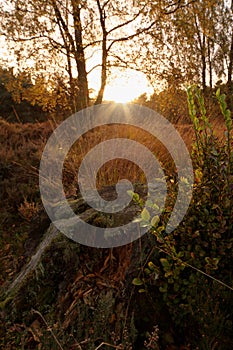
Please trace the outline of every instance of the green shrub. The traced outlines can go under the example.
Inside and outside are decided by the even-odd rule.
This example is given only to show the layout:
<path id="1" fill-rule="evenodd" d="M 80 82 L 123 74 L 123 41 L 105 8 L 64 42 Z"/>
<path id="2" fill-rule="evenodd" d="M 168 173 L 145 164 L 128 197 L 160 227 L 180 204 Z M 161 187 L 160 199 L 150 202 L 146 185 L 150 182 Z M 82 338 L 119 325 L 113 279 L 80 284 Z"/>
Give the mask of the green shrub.
<path id="1" fill-rule="evenodd" d="M 231 113 L 227 108 L 225 100 L 226 96 L 217 91 L 216 95 L 226 126 L 225 139 L 221 140 L 216 137 L 206 112 L 204 100 L 200 91 L 195 86 L 187 89 L 189 111 L 195 133 L 195 140 L 193 145 L 192 156 L 195 178 L 192 201 L 188 211 L 182 223 L 169 236 L 164 233 L 166 215 L 162 215 L 162 220 L 155 225 L 151 222 L 152 232 L 157 237 L 157 256 L 150 257 L 153 261 L 146 266 L 139 277 L 132 282 L 136 285 L 140 285 L 140 292 L 153 293 L 148 287 L 151 282 L 151 274 L 156 274 L 153 284 L 160 291 L 163 301 L 167 306 L 177 330 L 178 336 L 192 344 L 191 348 L 206 349 L 232 349 L 233 308 L 232 261 L 233 255 L 232 251 L 233 239 L 233 159 L 232 124 Z M 176 196 L 176 191 L 174 191 L 172 200 L 175 204 Z M 145 220 L 145 209 L 143 215 Z"/>

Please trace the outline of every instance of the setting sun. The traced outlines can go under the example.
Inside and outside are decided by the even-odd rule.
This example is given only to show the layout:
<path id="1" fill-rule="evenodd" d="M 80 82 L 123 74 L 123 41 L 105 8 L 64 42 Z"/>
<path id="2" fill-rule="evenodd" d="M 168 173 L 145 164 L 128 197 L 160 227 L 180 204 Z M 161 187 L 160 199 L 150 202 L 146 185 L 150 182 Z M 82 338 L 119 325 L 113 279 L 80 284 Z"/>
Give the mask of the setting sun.
<path id="1" fill-rule="evenodd" d="M 134 90 L 134 89 L 128 82 L 125 86 L 124 83 L 125 83 L 124 79 L 117 79 L 115 82 L 116 85 L 112 86 L 109 86 L 105 94 L 105 100 L 108 100 L 113 101 L 117 103 L 126 103 L 131 101 L 137 97 L 138 96 L 138 92 Z"/>
<path id="2" fill-rule="evenodd" d="M 119 69 L 114 69 L 108 83 L 105 88 L 104 99 L 106 101 L 113 101 L 117 103 L 126 103 L 131 101 L 137 98 L 141 95 L 145 93 L 149 96 L 153 93 L 153 89 L 148 80 L 145 74 L 132 69 L 125 69 L 124 71 Z M 93 90 L 92 95 L 94 99 L 96 94 L 99 89 L 99 79 L 100 71 L 93 71 L 89 77 L 89 82 L 90 86 Z"/>
<path id="3" fill-rule="evenodd" d="M 107 85 L 105 90 L 104 99 L 108 101 L 113 101 L 117 103 L 126 103 L 131 101 L 135 99 L 144 93 L 147 93 L 149 96 L 153 91 L 153 90 L 144 74 L 133 70 L 128 70 L 124 72 L 121 72 L 121 76 L 115 78 Z"/>

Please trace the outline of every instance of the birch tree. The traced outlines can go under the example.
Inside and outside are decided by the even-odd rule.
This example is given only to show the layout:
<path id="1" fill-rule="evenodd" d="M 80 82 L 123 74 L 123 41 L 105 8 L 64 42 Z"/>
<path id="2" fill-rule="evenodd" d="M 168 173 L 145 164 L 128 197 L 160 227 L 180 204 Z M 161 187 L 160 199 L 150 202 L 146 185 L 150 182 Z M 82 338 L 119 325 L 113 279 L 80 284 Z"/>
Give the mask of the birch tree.
<path id="1" fill-rule="evenodd" d="M 120 65 L 120 62 L 125 60 L 123 47 L 125 43 L 132 42 L 153 28 L 156 24 L 155 19 L 148 16 L 149 1 L 141 2 L 136 2 L 132 0 L 125 2 L 118 0 L 84 0 L 10 0 L 1 5 L 2 25 L 2 32 L 10 43 L 15 42 L 15 53 L 20 64 L 25 60 L 33 62 L 35 69 L 49 72 L 52 68 L 63 70 L 68 79 L 72 109 L 74 111 L 87 107 L 90 103 L 90 95 L 88 77 L 91 72 L 96 69 L 100 70 L 100 86 L 95 103 L 98 104 L 102 102 L 105 88 L 111 67 Z"/>

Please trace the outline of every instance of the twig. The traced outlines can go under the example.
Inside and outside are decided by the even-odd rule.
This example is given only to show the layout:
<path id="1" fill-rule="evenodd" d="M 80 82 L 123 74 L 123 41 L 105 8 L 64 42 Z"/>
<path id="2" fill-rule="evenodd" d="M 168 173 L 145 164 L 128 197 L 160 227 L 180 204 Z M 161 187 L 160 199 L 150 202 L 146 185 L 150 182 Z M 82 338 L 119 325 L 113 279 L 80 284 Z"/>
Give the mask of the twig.
<path id="1" fill-rule="evenodd" d="M 122 349 L 121 345 L 117 346 L 107 343 L 103 342 L 94 350 L 98 350 L 99 349 L 104 345 L 114 348 L 119 350 L 123 350 Z"/>
<path id="2" fill-rule="evenodd" d="M 32 309 L 31 311 L 34 313 L 39 315 L 47 327 L 48 331 L 49 330 L 53 337 L 56 342 L 60 348 L 62 350 L 64 350 L 62 346 L 57 338 L 54 333 L 52 329 L 48 324 L 45 318 L 44 317 L 39 311 Z"/>
<path id="3" fill-rule="evenodd" d="M 71 334 L 72 338 L 75 340 L 75 344 L 73 344 L 77 346 L 79 350 L 83 350 L 82 349 L 81 345 L 85 344 L 89 342 L 90 342 L 90 338 L 88 338 L 80 342 L 76 341 L 78 340 L 72 335 L 74 334 Z"/>
<path id="4" fill-rule="evenodd" d="M 27 167 L 22 164 L 15 161 L 12 161 L 12 164 L 14 164 L 22 168 L 27 171 L 27 173 L 35 176 L 38 177 L 39 173 L 39 172 L 37 168 L 33 166 Z"/>
<path id="5" fill-rule="evenodd" d="M 181 259 L 176 257 L 164 249 L 158 247 L 159 250 L 163 252 L 169 256 L 175 261 L 179 262 L 179 263 L 184 265 L 196 271 L 209 278 L 225 287 L 233 291 L 233 287 L 232 287 L 229 285 L 216 278 L 209 274 L 204 272 L 204 271 L 199 269 L 192 265 L 186 262 Z"/>
<path id="6" fill-rule="evenodd" d="M 22 123 L 22 121 L 21 121 L 17 112 L 13 104 L 12 107 L 12 108 L 17 120 L 21 125 Z"/>

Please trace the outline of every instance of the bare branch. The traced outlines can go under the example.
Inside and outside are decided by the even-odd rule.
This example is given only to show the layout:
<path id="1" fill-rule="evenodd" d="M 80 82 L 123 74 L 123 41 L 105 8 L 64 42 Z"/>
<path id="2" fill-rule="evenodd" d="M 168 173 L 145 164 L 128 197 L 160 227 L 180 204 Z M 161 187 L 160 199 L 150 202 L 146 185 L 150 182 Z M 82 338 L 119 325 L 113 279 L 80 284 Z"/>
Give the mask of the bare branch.
<path id="1" fill-rule="evenodd" d="M 103 4 L 102 9 L 104 9 L 106 7 L 111 0 L 108 0 Z"/>
<path id="2" fill-rule="evenodd" d="M 136 65 L 131 62 L 125 60 L 119 56 L 117 55 L 111 54 L 110 57 L 112 57 L 116 60 L 118 60 L 119 61 L 115 63 L 110 61 L 108 65 L 109 68 L 114 67 L 126 69 L 131 69 L 140 72 L 142 72 L 142 68 L 141 67 L 137 67 L 137 65 Z M 119 63 L 120 62 L 122 63 Z"/>
<path id="3" fill-rule="evenodd" d="M 36 40 L 44 38 L 49 38 L 45 35 L 41 35 L 41 34 L 37 36 L 34 36 L 26 38 L 18 37 L 20 38 L 14 38 L 14 36 L 11 40 L 15 42 L 23 42 Z M 2 35 L 7 36 L 9 36 L 5 33 L 2 33 Z"/>
<path id="4" fill-rule="evenodd" d="M 88 56 L 86 56 L 86 59 L 87 61 L 91 59 L 97 52 L 101 51 L 101 49 L 95 49 L 97 50 L 93 50 L 91 54 Z"/>
<path id="5" fill-rule="evenodd" d="M 100 2 L 101 1 L 97 0 L 97 4 L 99 12 L 100 18 L 101 27 L 103 32 L 103 34 L 107 35 L 105 34 L 107 34 L 106 30 L 105 21 L 106 17 L 105 12 L 103 9 L 104 8 L 101 8 Z"/>
<path id="6" fill-rule="evenodd" d="M 112 57 L 119 62 L 123 63 L 125 66 L 125 67 L 128 66 L 128 62 L 121 57 L 117 55 L 113 54 L 112 53 L 110 57 Z M 115 66 L 117 64 L 113 63 L 109 63 L 110 68 L 111 66 Z"/>
<path id="7" fill-rule="evenodd" d="M 165 9 L 164 14 L 167 15 L 172 14 L 179 10 L 180 9 L 188 6 L 191 5 L 191 4 L 196 2 L 198 0 L 191 0 L 186 3 L 187 4 L 183 4 L 182 5 L 181 0 L 179 0 L 175 3 L 167 6 L 166 9 L 169 8 L 176 6 L 175 9 L 167 11 Z"/>
<path id="8" fill-rule="evenodd" d="M 52 0 L 52 3 L 57 19 L 61 24 L 68 39 L 72 48 L 73 53 L 74 52 L 76 51 L 74 41 L 71 34 L 70 33 L 68 28 L 58 8 L 55 0 Z"/>
<path id="9" fill-rule="evenodd" d="M 12 38 L 12 41 L 17 42 L 24 42 L 37 40 L 42 39 L 47 39 L 51 45 L 55 48 L 60 50 L 60 52 L 64 54 L 65 53 L 61 50 L 66 48 L 65 47 L 65 46 L 59 42 L 52 38 L 48 35 L 44 34 L 41 34 L 37 36 L 34 36 L 26 38 L 18 37 L 20 38 Z M 6 35 L 5 33 L 2 35 Z"/>
<path id="10" fill-rule="evenodd" d="M 88 47 L 96 46 L 94 45 L 98 44 L 101 44 L 102 43 L 102 39 L 100 39 L 98 40 L 92 41 L 91 43 L 87 44 L 83 47 L 85 51 Z"/>
<path id="11" fill-rule="evenodd" d="M 114 27 L 108 31 L 108 35 L 109 34 L 114 31 L 127 25 L 131 23 L 137 19 L 140 15 L 145 7 L 145 4 L 144 7 L 139 11 L 138 12 L 134 17 L 129 20 Z"/>
<path id="12" fill-rule="evenodd" d="M 112 41 L 108 48 L 108 53 L 112 47 L 115 43 L 120 42 L 126 41 L 134 38 L 135 37 L 148 31 L 155 25 L 156 21 L 153 21 L 149 26 L 139 30 L 135 33 L 134 33 L 131 35 L 123 37 L 116 39 L 109 39 L 107 40 Z"/>
<path id="13" fill-rule="evenodd" d="M 86 73 L 89 74 L 97 68 L 100 67 L 102 67 L 102 64 L 98 64 L 94 66 Z"/>

